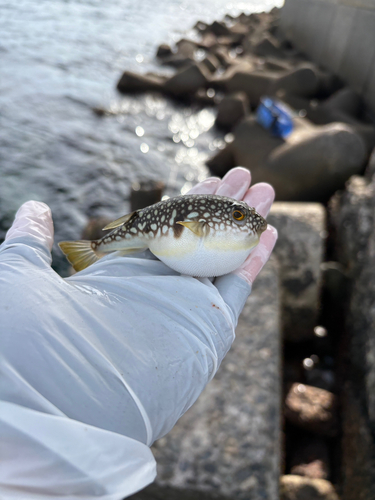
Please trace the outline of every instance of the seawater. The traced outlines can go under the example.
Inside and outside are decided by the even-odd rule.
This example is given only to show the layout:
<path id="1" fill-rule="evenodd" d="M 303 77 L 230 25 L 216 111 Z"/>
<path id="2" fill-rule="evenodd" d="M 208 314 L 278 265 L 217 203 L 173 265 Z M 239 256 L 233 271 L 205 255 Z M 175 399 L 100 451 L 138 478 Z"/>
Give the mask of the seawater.
<path id="1" fill-rule="evenodd" d="M 183 36 L 196 36 L 190 29 L 199 20 L 210 22 L 230 14 L 257 12 L 281 5 L 282 0 L 249 0 L 245 2 L 221 0 L 165 0 L 159 3 L 152 0 L 0 0 L 0 239 L 10 226 L 16 211 L 23 202 L 31 199 L 43 201 L 52 208 L 56 241 L 78 238 L 88 219 L 96 216 L 119 217 L 129 210 L 129 192 L 132 182 L 144 178 L 162 180 L 166 186 L 165 194 L 172 196 L 185 192 L 194 184 L 209 175 L 204 161 L 225 143 L 223 136 L 213 127 L 215 112 L 212 108 L 196 109 L 187 107 L 155 95 L 124 96 L 115 91 L 116 83 L 125 69 L 140 72 L 154 71 L 167 74 L 173 71 L 159 65 L 154 55 L 161 42 L 173 43 Z M 62 270 L 65 262 L 55 244 L 54 259 L 55 267 Z M 108 115 L 99 118 L 92 110 L 101 106 L 109 111 Z"/>

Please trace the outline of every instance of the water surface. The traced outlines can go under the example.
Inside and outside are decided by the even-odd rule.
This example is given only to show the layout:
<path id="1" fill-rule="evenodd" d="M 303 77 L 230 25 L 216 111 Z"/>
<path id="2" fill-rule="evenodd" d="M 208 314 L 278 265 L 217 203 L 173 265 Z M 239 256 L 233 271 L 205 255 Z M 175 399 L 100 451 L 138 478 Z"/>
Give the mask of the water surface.
<path id="1" fill-rule="evenodd" d="M 210 21 L 223 18 L 226 13 L 236 14 L 266 10 L 281 4 L 280 0 L 246 1 L 209 0 L 204 2 L 193 0 L 166 0 L 160 3 L 153 0 L 34 0 L 0 1 L 0 239 L 4 235 L 21 203 L 30 199 L 42 200 L 51 206 L 55 223 L 56 241 L 78 238 L 89 217 L 106 216 L 117 218 L 129 210 L 128 199 L 131 182 L 143 178 L 154 178 L 166 182 L 166 195 L 175 195 L 185 191 L 193 184 L 209 175 L 204 161 L 219 147 L 223 147 L 223 137 L 212 127 L 215 117 L 213 109 L 191 109 L 155 95 L 121 96 L 114 88 L 124 70 L 168 72 L 155 60 L 155 52 L 160 42 L 172 43 L 187 33 L 197 20 Z M 112 113 L 101 118 L 92 111 L 94 107 L 103 107 Z M 58 250 L 54 254 L 55 265 L 61 269 L 64 262 Z"/>

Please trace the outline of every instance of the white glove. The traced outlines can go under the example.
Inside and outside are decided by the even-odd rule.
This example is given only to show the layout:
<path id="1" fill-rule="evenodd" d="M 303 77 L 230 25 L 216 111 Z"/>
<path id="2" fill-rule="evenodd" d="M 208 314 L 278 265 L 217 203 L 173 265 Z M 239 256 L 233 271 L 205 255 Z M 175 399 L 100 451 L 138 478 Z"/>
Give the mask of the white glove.
<path id="1" fill-rule="evenodd" d="M 0 294 L 1 298 L 0 339 L 0 499 L 92 499 L 119 500 L 143 488 L 155 478 L 155 462 L 149 447 L 156 439 L 165 435 L 194 402 L 214 375 L 233 341 L 235 326 L 255 278 L 269 257 L 277 237 L 276 231 L 271 226 L 262 234 L 260 242 L 243 266 L 233 274 L 217 278 L 215 282 L 180 275 L 146 253 L 128 257 L 111 254 L 83 271 L 64 280 L 51 269 L 51 249 L 53 242 L 53 225 L 49 208 L 42 203 L 28 202 L 21 207 L 0 249 Z M 250 175 L 246 169 L 236 168 L 222 180 L 211 178 L 192 189 L 193 193 L 214 193 L 243 199 L 266 217 L 274 198 L 273 190 L 268 184 L 258 184 L 249 189 Z"/>

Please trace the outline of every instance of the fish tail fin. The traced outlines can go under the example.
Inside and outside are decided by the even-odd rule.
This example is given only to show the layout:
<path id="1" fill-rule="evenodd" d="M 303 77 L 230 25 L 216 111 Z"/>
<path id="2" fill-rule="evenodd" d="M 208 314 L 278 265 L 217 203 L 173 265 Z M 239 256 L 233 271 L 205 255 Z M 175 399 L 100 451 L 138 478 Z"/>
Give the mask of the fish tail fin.
<path id="1" fill-rule="evenodd" d="M 80 271 L 86 268 L 100 259 L 95 252 L 92 247 L 91 241 L 81 240 L 79 241 L 69 241 L 61 242 L 58 244 L 60 248 L 65 255 L 67 259 L 76 271 Z"/>

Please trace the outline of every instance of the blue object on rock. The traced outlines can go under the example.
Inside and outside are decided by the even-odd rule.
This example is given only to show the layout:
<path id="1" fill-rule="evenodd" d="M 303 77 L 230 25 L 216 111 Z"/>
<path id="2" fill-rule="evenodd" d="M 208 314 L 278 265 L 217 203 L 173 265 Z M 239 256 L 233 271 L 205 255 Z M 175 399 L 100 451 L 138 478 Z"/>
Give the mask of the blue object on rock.
<path id="1" fill-rule="evenodd" d="M 279 102 L 269 97 L 262 97 L 256 113 L 257 121 L 263 127 L 270 130 L 273 135 L 284 138 L 288 136 L 293 131 L 293 119 L 292 114 L 286 106 Z"/>

